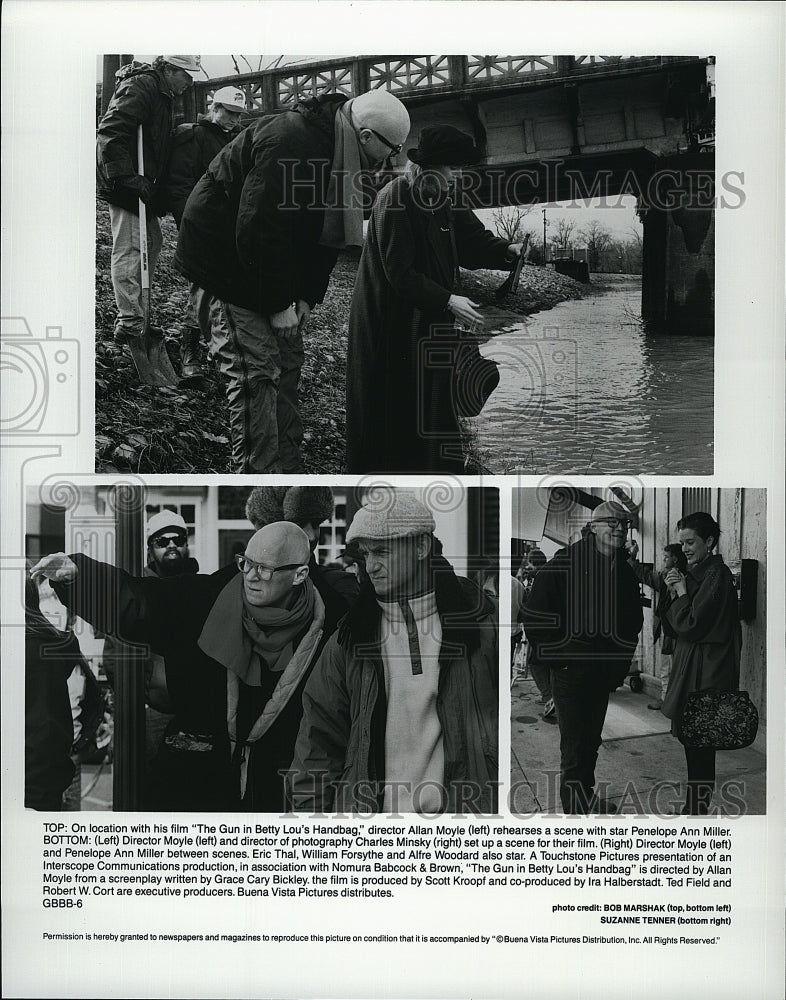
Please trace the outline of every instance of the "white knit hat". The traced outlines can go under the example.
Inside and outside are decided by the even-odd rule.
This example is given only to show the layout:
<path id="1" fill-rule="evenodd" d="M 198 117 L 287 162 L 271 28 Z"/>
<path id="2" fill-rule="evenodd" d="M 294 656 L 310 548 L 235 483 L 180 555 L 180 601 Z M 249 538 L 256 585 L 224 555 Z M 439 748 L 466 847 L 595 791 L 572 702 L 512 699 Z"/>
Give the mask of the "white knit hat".
<path id="1" fill-rule="evenodd" d="M 434 518 L 431 512 L 411 491 L 390 488 L 375 490 L 362 507 L 357 511 L 345 536 L 348 542 L 356 538 L 373 539 L 382 539 L 414 536 L 433 533 L 436 527 Z"/>
<path id="2" fill-rule="evenodd" d="M 147 524 L 146 529 L 146 536 L 148 540 L 161 531 L 168 528 L 177 528 L 187 532 L 187 525 L 181 515 L 176 512 L 165 509 L 149 517 Z"/>

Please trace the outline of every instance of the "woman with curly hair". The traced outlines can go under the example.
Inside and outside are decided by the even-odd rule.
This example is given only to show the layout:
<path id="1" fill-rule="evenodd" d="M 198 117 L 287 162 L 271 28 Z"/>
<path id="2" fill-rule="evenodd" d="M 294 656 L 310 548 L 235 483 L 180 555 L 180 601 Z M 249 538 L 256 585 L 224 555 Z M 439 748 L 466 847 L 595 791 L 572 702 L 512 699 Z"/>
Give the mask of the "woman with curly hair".
<path id="1" fill-rule="evenodd" d="M 689 693 L 700 690 L 730 692 L 739 689 L 741 637 L 737 595 L 732 575 L 716 548 L 720 532 L 718 523 L 706 512 L 695 512 L 678 521 L 679 540 L 687 561 L 686 573 L 674 567 L 664 577 L 673 599 L 663 614 L 676 637 L 671 674 L 662 712 L 672 720 L 672 733 L 683 743 L 682 716 Z M 715 785 L 715 749 L 694 748 L 684 745 L 687 768 L 687 794 L 682 814 L 705 815 L 709 812 Z"/>

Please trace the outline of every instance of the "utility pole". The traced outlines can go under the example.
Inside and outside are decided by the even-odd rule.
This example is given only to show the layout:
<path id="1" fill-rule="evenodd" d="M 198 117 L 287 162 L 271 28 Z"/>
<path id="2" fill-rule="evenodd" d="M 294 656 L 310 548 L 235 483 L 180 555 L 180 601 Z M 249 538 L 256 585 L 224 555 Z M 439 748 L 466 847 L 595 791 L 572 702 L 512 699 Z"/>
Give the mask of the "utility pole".
<path id="1" fill-rule="evenodd" d="M 544 254 L 544 267 L 547 262 L 547 255 L 546 232 L 547 227 L 546 214 L 546 209 L 545 206 L 542 210 L 543 216 L 543 232 Z"/>

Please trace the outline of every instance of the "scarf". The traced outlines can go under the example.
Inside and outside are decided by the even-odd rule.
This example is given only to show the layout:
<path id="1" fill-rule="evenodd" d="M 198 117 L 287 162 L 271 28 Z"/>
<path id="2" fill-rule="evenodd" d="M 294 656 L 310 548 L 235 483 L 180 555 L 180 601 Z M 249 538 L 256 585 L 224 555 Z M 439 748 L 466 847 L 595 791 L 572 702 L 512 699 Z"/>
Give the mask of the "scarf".
<path id="1" fill-rule="evenodd" d="M 313 620 L 315 602 L 313 584 L 307 580 L 299 590 L 293 608 L 255 607 L 248 604 L 245 597 L 242 575 L 238 574 L 221 591 L 206 620 L 198 641 L 199 648 L 234 674 L 247 685 L 261 687 L 263 668 L 279 673 L 283 671 L 291 658 L 295 639 Z"/>
<path id="2" fill-rule="evenodd" d="M 338 109 L 334 122 L 334 151 L 322 232 L 319 241 L 320 245 L 341 249 L 350 246 L 363 246 L 363 196 L 358 184 L 361 171 L 361 151 L 357 136 L 351 124 L 351 111 L 352 99 Z"/>

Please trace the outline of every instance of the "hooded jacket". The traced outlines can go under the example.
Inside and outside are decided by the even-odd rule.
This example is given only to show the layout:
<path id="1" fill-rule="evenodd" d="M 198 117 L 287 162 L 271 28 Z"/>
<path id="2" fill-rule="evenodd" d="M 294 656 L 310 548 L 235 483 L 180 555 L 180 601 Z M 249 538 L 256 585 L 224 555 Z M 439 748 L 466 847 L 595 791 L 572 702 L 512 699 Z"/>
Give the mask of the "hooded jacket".
<path id="1" fill-rule="evenodd" d="M 284 808 L 283 787 L 278 771 L 289 766 L 301 715 L 301 691 L 325 640 L 337 621 L 327 621 L 321 597 L 316 596 L 314 620 L 299 638 L 290 663 L 257 714 L 252 717 L 239 702 L 240 689 L 224 666 L 202 651 L 198 643 L 203 626 L 220 593 L 238 571 L 234 564 L 213 574 L 184 576 L 169 579 L 133 577 L 121 570 L 77 554 L 70 557 L 79 570 L 72 584 L 53 584 L 61 601 L 81 618 L 127 642 L 142 643 L 165 660 L 167 686 L 175 716 L 153 769 L 157 785 L 150 795 L 151 808 L 175 811 L 223 811 L 243 808 L 274 813 Z M 230 746 L 230 730 L 236 735 L 239 716 L 241 737 Z M 257 722 L 259 727 L 252 742 L 243 739 Z M 248 768 L 245 795 L 241 797 L 241 782 Z"/>
<path id="2" fill-rule="evenodd" d="M 294 111 L 264 117 L 244 130 L 216 156 L 189 196 L 181 219 L 175 265 L 190 280 L 223 301 L 266 315 L 280 312 L 301 298 L 312 306 L 323 299 L 337 255 L 335 249 L 319 246 L 334 150 L 334 121 L 337 110 L 348 99 L 339 95 L 327 95 L 301 103 Z"/>
<path id="3" fill-rule="evenodd" d="M 597 549 L 593 534 L 558 552 L 535 576 L 531 590 L 522 610 L 521 621 L 538 663 L 546 666 L 589 665 L 608 675 L 609 688 L 613 689 L 623 682 L 635 652 L 643 622 L 638 583 L 622 549 L 607 559 Z"/>
<path id="4" fill-rule="evenodd" d="M 166 209 L 163 205 L 163 185 L 173 125 L 173 96 L 162 70 L 144 65 L 129 69 L 119 80 L 106 112 L 99 123 L 97 134 L 97 194 L 102 200 L 138 214 L 138 194 L 124 185 L 124 180 L 138 173 L 137 138 L 138 125 L 143 125 L 144 161 L 144 176 L 154 183 L 154 194 L 150 204 L 159 216 L 165 214 Z"/>
<path id="5" fill-rule="evenodd" d="M 387 708 L 380 638 L 381 610 L 369 583 L 326 647 L 303 693 L 304 712 L 288 781 L 293 809 L 300 811 L 349 811 L 363 813 L 379 811 L 384 791 L 385 729 Z M 442 730 L 445 763 L 444 780 L 447 812 L 496 812 L 498 768 L 498 656 L 497 611 L 495 603 L 467 579 L 457 577 L 444 557 L 433 557 L 435 601 L 442 626 L 439 681 L 436 707 Z"/>

